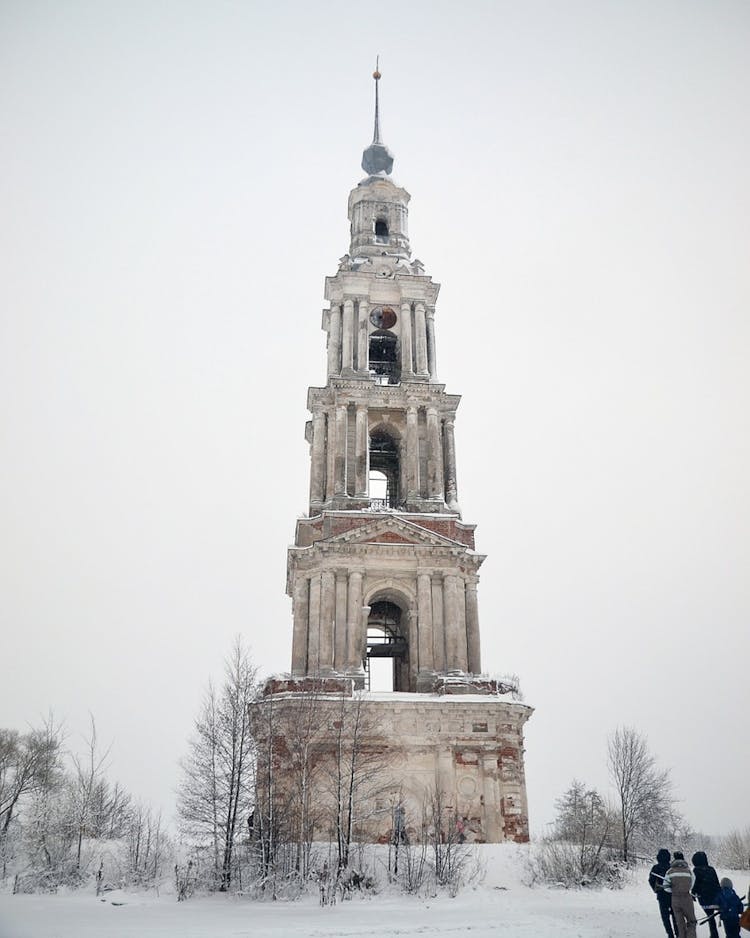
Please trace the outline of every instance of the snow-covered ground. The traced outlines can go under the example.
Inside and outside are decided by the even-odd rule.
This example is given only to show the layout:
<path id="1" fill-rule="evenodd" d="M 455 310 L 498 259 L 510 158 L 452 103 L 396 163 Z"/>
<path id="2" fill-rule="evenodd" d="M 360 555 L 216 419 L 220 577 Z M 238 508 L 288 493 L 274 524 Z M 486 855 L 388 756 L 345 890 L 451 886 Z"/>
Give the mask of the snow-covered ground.
<path id="1" fill-rule="evenodd" d="M 255 902 L 243 897 L 209 896 L 178 903 L 172 894 L 109 893 L 103 901 L 88 892 L 51 896 L 0 894 L 0 938 L 246 938 L 335 938 L 368 938 L 372 936 L 456 936 L 469 933 L 472 938 L 502 935 L 515 938 L 656 938 L 663 933 L 655 900 L 646 883 L 647 867 L 622 890 L 566 890 L 523 885 L 527 849 L 515 846 L 479 847 L 487 872 L 481 885 L 467 888 L 455 898 L 444 896 L 428 900 L 385 893 L 370 898 L 358 898 L 322 909 L 313 895 L 294 902 Z M 746 892 L 748 874 L 734 874 L 736 890 Z M 699 936 L 708 929 L 704 926 L 698 928 Z"/>

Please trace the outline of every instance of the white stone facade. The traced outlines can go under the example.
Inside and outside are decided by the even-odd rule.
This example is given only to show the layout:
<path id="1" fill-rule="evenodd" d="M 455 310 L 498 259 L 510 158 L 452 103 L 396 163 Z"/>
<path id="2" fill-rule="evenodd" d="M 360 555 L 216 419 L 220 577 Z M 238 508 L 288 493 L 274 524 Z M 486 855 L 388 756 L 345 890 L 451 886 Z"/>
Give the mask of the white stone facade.
<path id="1" fill-rule="evenodd" d="M 308 391 L 310 462 L 309 514 L 297 522 L 295 542 L 288 552 L 287 591 L 293 602 L 292 668 L 288 681 L 270 681 L 266 693 L 277 696 L 281 710 L 291 711 L 295 695 L 314 692 L 325 702 L 327 690 L 343 694 L 341 706 L 364 706 L 356 692 L 369 688 L 370 663 L 374 657 L 392 658 L 394 698 L 369 697 L 366 705 L 376 727 L 371 745 L 382 748 L 413 813 L 426 783 L 442 785 L 447 800 L 470 819 L 477 840 L 527 839 L 528 829 L 523 761 L 523 727 L 531 708 L 498 697 L 504 689 L 482 677 L 477 587 L 483 556 L 474 551 L 474 526 L 460 520 L 454 427 L 460 397 L 448 394 L 437 378 L 435 312 L 439 287 L 411 257 L 408 235 L 408 193 L 389 178 L 386 169 L 362 180 L 349 196 L 350 246 L 335 275 L 326 279 L 322 326 L 327 336 L 327 382 Z M 391 166 L 392 157 L 379 141 L 376 116 L 376 140 L 364 155 L 363 166 Z M 368 835 L 380 839 L 384 832 L 376 823 Z"/>
<path id="2" fill-rule="evenodd" d="M 393 833 L 393 811 L 397 805 L 402 811 L 409 842 L 418 842 L 423 832 L 425 811 L 436 790 L 441 791 L 442 813 L 460 826 L 465 841 L 477 842 L 528 841 L 528 819 L 523 754 L 523 725 L 533 711 L 526 705 L 493 697 L 475 695 L 456 697 L 419 694 L 366 694 L 360 699 L 321 694 L 316 701 L 315 765 L 308 768 L 314 784 L 315 825 L 314 839 L 325 840 L 331 836 L 334 795 L 331 786 L 337 728 L 342 717 L 355 710 L 366 731 L 361 745 L 378 758 L 369 761 L 363 783 L 371 803 L 358 812 L 357 837 L 368 842 L 388 842 Z M 276 725 L 285 726 L 299 717 L 294 694 L 283 693 L 277 684 L 274 703 Z M 292 781 L 298 768 L 294 747 L 276 746 L 276 770 L 279 776 Z"/>

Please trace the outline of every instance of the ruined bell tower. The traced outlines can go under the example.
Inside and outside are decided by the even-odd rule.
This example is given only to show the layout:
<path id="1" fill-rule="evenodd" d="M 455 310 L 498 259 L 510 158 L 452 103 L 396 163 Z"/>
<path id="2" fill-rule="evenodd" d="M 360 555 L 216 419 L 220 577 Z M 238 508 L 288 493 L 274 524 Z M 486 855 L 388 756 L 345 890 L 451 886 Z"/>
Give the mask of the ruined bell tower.
<path id="1" fill-rule="evenodd" d="M 349 194 L 350 245 L 334 276 L 326 278 L 322 327 L 327 337 L 327 381 L 308 390 L 310 465 L 309 513 L 297 521 L 295 541 L 288 553 L 287 591 L 292 598 L 293 620 L 291 674 L 269 680 L 264 693 L 280 713 L 298 704 L 301 695 L 314 695 L 319 705 L 315 749 L 321 761 L 343 704 L 368 714 L 366 747 L 382 753 L 387 780 L 378 787 L 377 803 L 362 811 L 362 838 L 382 841 L 393 835 L 394 811 L 415 837 L 425 790 L 437 788 L 471 840 L 491 842 L 529 839 L 523 758 L 523 727 L 532 710 L 513 698 L 510 687 L 482 674 L 477 587 L 483 556 L 474 551 L 474 525 L 462 521 L 458 498 L 454 425 L 460 396 L 447 393 L 437 374 L 436 304 L 440 287 L 412 255 L 408 232 L 409 193 L 392 180 L 393 155 L 380 139 L 379 72 L 375 71 L 375 133 L 361 160 L 366 175 Z M 273 748 L 278 768 L 294 769 L 291 750 L 280 737 Z M 329 836 L 322 821 L 314 839 Z"/>

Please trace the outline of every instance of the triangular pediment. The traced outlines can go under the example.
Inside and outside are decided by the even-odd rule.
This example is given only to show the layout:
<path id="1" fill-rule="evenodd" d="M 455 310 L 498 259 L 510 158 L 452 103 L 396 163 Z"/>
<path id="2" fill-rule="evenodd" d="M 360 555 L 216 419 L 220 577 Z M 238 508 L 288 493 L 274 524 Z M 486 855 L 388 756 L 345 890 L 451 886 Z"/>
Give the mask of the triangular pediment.
<path id="1" fill-rule="evenodd" d="M 357 544 L 400 544 L 420 546 L 446 547 L 467 549 L 465 544 L 439 534 L 412 522 L 396 516 L 381 517 L 325 539 L 324 543 Z"/>

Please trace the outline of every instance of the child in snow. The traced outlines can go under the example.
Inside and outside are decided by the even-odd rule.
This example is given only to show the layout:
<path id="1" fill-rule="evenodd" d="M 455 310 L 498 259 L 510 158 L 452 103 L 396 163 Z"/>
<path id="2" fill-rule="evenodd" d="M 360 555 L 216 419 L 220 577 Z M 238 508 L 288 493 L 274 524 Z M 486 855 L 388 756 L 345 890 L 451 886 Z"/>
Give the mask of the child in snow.
<path id="1" fill-rule="evenodd" d="M 720 890 L 716 898 L 716 902 L 719 907 L 719 912 L 725 930 L 726 938 L 740 938 L 740 930 L 739 919 L 743 909 L 743 901 L 734 891 L 732 881 L 728 878 L 722 878 L 720 882 Z"/>
<path id="2" fill-rule="evenodd" d="M 679 938 L 696 938 L 696 918 L 692 893 L 693 877 L 681 851 L 674 851 L 672 862 L 664 878 L 664 889 L 672 895 L 672 908 L 678 932 Z"/>

